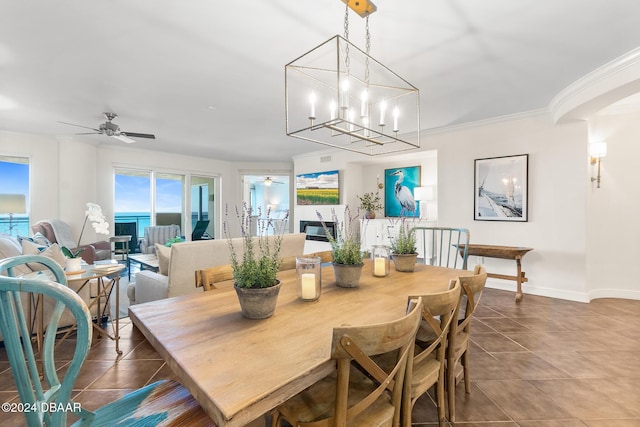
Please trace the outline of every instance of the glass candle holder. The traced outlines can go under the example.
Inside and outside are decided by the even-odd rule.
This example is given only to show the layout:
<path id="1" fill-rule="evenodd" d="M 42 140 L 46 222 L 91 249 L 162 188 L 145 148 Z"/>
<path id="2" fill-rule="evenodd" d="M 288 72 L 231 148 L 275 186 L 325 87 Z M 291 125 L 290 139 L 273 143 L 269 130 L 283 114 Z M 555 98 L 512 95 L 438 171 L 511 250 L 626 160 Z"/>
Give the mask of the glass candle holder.
<path id="1" fill-rule="evenodd" d="M 321 289 L 321 261 L 320 257 L 297 257 L 296 260 L 297 286 L 297 292 L 298 298 L 304 301 L 315 301 L 320 297 Z"/>
<path id="2" fill-rule="evenodd" d="M 371 256 L 373 267 L 372 272 L 374 277 L 384 277 L 388 275 L 390 270 L 390 258 L 391 252 L 389 246 L 383 245 L 373 245 L 371 251 Z"/>

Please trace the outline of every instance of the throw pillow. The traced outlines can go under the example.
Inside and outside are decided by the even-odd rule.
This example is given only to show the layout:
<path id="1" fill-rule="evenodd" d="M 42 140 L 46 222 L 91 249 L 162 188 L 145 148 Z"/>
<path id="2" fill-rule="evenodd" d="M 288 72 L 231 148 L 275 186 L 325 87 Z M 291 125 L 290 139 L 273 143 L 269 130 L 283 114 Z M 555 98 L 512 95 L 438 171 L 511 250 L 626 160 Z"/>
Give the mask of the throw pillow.
<path id="1" fill-rule="evenodd" d="M 42 255 L 51 258 L 59 264 L 61 268 L 64 268 L 66 262 L 66 258 L 62 252 L 58 244 L 52 244 L 50 247 L 39 245 L 28 240 L 22 240 L 22 244 L 23 254 L 28 255 Z M 27 265 L 34 271 L 44 270 L 48 268 L 39 263 L 29 263 Z"/>
<path id="2" fill-rule="evenodd" d="M 163 275 L 168 276 L 169 270 L 169 264 L 171 252 L 171 248 L 161 244 L 155 243 L 156 250 L 156 254 L 158 258 L 159 269 L 159 273 Z"/>

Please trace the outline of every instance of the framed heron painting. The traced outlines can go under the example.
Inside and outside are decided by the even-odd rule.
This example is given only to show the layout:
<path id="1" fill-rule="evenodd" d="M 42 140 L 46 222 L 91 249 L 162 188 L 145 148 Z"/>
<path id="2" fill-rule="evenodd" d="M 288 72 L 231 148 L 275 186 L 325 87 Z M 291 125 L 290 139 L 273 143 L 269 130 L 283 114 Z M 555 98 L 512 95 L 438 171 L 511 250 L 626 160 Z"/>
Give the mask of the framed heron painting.
<path id="1" fill-rule="evenodd" d="M 421 166 L 413 166 L 411 167 L 403 167 L 391 169 L 385 169 L 385 188 L 384 192 L 385 198 L 385 217 L 420 217 L 419 204 L 414 197 L 414 188 L 421 185 Z"/>

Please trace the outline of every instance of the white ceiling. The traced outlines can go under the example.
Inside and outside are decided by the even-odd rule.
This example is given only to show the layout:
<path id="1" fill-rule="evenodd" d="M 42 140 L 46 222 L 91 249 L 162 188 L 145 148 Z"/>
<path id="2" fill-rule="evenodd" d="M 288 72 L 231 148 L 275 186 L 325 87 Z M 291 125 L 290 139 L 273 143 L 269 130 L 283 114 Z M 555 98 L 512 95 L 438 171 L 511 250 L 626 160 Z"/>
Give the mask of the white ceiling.
<path id="1" fill-rule="evenodd" d="M 71 0 L 0 0 L 0 130 L 68 137 L 84 129 L 57 123 L 63 121 L 96 128 L 103 121 L 102 112 L 112 111 L 120 115 L 115 121 L 125 131 L 156 134 L 156 141 L 138 140 L 135 147 L 235 161 L 287 161 L 294 155 L 324 147 L 284 135 L 284 65 L 334 35 L 343 33 L 344 6 L 340 0 L 290 0 L 208 1 L 128 0 L 89 1 Z M 370 19 L 372 38 L 371 55 L 421 90 L 421 127 L 429 129 L 544 108 L 558 92 L 580 77 L 640 45 L 639 0 L 374 0 L 379 9 Z M 350 41 L 364 47 L 364 20 L 351 13 Z M 101 135 L 74 136 L 90 143 L 124 145 L 121 141 Z"/>

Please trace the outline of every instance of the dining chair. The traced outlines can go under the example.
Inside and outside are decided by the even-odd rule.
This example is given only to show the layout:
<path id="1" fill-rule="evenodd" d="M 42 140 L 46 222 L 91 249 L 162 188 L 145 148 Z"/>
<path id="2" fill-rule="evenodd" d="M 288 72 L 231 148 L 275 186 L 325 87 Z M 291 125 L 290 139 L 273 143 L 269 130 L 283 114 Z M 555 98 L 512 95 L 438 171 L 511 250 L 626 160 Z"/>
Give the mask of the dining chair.
<path id="1" fill-rule="evenodd" d="M 419 226 L 412 228 L 412 232 L 416 233 L 416 238 L 418 245 L 418 249 L 422 249 L 423 258 L 424 264 L 453 268 L 467 269 L 468 249 L 467 249 L 470 237 L 469 229 L 463 228 L 437 227 L 423 227 Z M 460 261 L 458 258 L 458 246 L 464 243 L 464 249 L 460 251 Z"/>
<path id="2" fill-rule="evenodd" d="M 29 279 L 17 277 L 0 276 L 0 325 L 11 370 L 21 403 L 31 410 L 23 412 L 29 427 L 43 426 L 60 427 L 67 425 L 67 414 L 71 413 L 80 418 L 74 425 L 84 426 L 138 425 L 180 425 L 183 421 L 192 425 L 214 426 L 213 422 L 184 387 L 175 381 L 164 380 L 148 385 L 94 411 L 89 411 L 70 399 L 74 384 L 90 348 L 92 333 L 92 320 L 87 306 L 75 292 L 63 284 L 49 280 L 43 275 L 39 278 Z M 21 301 L 22 297 L 29 293 L 53 299 L 56 305 L 47 324 L 42 351 L 36 356 Z M 76 323 L 76 343 L 72 359 L 61 379 L 57 370 L 61 362 L 56 363 L 54 349 L 59 320 L 64 310 L 71 311 Z M 20 262 L 44 262 L 39 255 L 21 256 Z M 48 265 L 57 277 L 64 274 L 60 266 Z"/>
<path id="3" fill-rule="evenodd" d="M 304 256 L 313 257 L 319 257 L 321 261 L 321 264 L 329 264 L 333 262 L 333 251 L 328 250 L 330 251 L 324 251 L 316 252 L 309 254 L 308 254 Z"/>
<path id="4" fill-rule="evenodd" d="M 447 391 L 449 415 L 449 420 L 455 423 L 455 392 L 458 368 L 460 362 L 465 385 L 465 391 L 468 395 L 471 391 L 470 384 L 469 357 L 470 329 L 472 318 L 480 300 L 487 278 L 486 269 L 481 265 L 475 265 L 473 276 L 460 277 L 461 290 L 460 303 L 455 317 L 458 321 L 453 322 L 449 331 L 448 339 L 446 373 L 447 379 Z"/>
<path id="5" fill-rule="evenodd" d="M 447 340 L 447 335 L 459 306 L 461 289 L 460 279 L 450 282 L 450 289 L 443 292 L 426 294 L 421 296 L 423 302 L 422 319 L 419 333 L 430 338 L 426 342 L 418 335 L 416 339 L 416 348 L 413 358 L 409 363 L 407 368 L 403 394 L 402 413 L 403 426 L 407 427 L 411 426 L 412 410 L 417 400 L 432 387 L 436 384 L 436 401 L 439 427 L 445 427 L 445 371 Z"/>
<path id="6" fill-rule="evenodd" d="M 421 318 L 422 302 L 419 298 L 411 301 L 409 313 L 400 319 L 389 322 L 363 326 L 338 327 L 333 329 L 331 356 L 336 363 L 336 368 L 333 373 L 277 407 L 272 414 L 272 427 L 278 427 L 284 419 L 294 426 L 324 427 L 351 426 L 399 426 L 403 384 L 407 363 L 412 357 L 416 331 Z M 383 368 L 371 358 L 382 354 L 388 354 L 395 360 L 392 366 Z"/>
<path id="7" fill-rule="evenodd" d="M 218 283 L 233 280 L 233 272 L 231 264 L 221 265 L 222 266 L 211 267 L 204 269 L 195 270 L 195 287 L 202 287 L 206 291 L 217 289 L 219 288 L 215 285 Z M 282 271 L 296 268 L 296 256 L 291 256 L 283 258 L 279 270 Z"/>
<path id="8" fill-rule="evenodd" d="M 222 282 L 233 280 L 233 271 L 230 264 L 222 265 L 221 266 L 211 267 L 204 269 L 195 270 L 195 287 L 203 287 L 204 291 L 210 291 L 218 288 L 215 284 Z"/>

